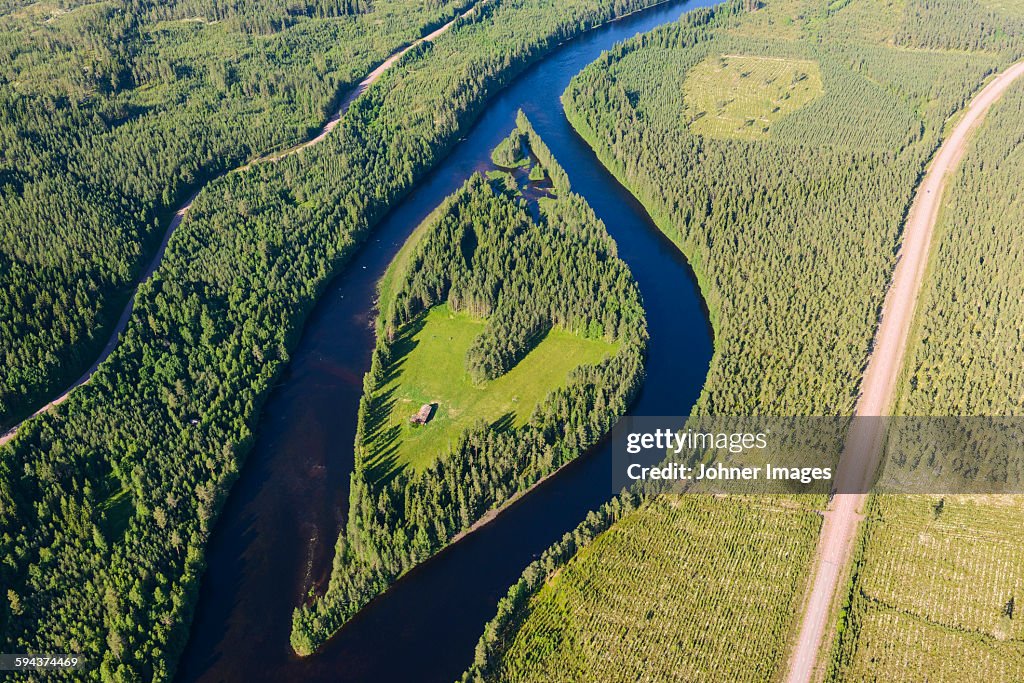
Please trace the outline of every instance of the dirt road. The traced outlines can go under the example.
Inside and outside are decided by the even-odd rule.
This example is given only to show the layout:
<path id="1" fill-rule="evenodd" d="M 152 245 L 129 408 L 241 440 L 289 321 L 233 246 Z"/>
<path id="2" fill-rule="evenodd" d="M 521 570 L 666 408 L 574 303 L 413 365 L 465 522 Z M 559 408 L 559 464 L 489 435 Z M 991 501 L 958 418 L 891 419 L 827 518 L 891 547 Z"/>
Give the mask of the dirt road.
<path id="1" fill-rule="evenodd" d="M 927 265 L 930 245 L 947 181 L 963 156 L 970 136 L 990 108 L 1024 72 L 1024 61 L 1003 72 L 976 95 L 933 159 L 917 192 L 908 217 L 898 260 L 884 304 L 872 351 L 863 379 L 855 414 L 857 418 L 886 415 L 890 411 L 896 384 L 903 362 L 917 300 Z M 866 495 L 862 493 L 877 467 L 884 441 L 883 420 L 855 419 L 842 454 L 836 481 L 838 491 L 825 515 L 813 572 L 813 583 L 805 606 L 799 635 L 790 659 L 787 679 L 788 683 L 807 683 L 823 675 L 816 667 L 826 633 L 830 631 L 829 619 L 838 584 L 848 568 Z"/>
<path id="2" fill-rule="evenodd" d="M 199 190 L 177 209 L 168 225 L 161 243 L 149 265 L 136 281 L 130 297 L 106 344 L 96 360 L 76 381 L 58 396 L 7 432 L 0 436 L 0 446 L 4 445 L 16 435 L 18 429 L 24 422 L 37 416 L 64 402 L 74 389 L 88 382 L 101 363 L 108 358 L 116 347 L 120 336 L 129 321 L 139 286 L 151 277 L 161 262 L 172 234 L 181 223 L 201 190 Z M 394 53 L 367 75 L 344 99 L 336 112 L 327 122 L 316 136 L 304 142 L 282 151 L 255 159 L 234 170 L 243 170 L 258 162 L 275 161 L 319 143 L 336 127 L 353 102 L 408 52 L 423 43 L 434 40 L 446 32 L 460 19 L 476 11 L 476 3 L 456 18 L 404 48 Z"/>
<path id="3" fill-rule="evenodd" d="M 311 139 L 274 156 L 274 160 L 321 142 L 334 128 L 356 99 L 361 95 L 387 71 L 407 53 L 424 42 L 433 41 L 449 30 L 458 19 L 455 19 L 393 54 L 365 77 L 343 100 L 337 112 L 328 121 L 318 134 Z M 476 3 L 464 12 L 458 18 L 468 17 L 482 3 Z"/>

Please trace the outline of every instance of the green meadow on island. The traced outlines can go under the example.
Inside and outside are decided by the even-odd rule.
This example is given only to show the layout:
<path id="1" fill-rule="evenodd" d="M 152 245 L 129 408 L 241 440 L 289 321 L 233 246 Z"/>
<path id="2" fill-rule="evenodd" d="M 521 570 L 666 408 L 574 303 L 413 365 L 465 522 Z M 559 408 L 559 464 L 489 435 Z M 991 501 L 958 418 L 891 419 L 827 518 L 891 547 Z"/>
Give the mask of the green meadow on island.
<path id="1" fill-rule="evenodd" d="M 502 421 L 516 428 L 525 425 L 536 407 L 549 392 L 563 384 L 576 367 L 598 363 L 615 352 L 615 344 L 599 339 L 588 339 L 564 330 L 552 330 L 515 366 L 504 375 L 481 384 L 474 383 L 465 367 L 465 357 L 472 343 L 483 331 L 487 319 L 452 311 L 447 304 L 439 304 L 403 331 L 394 346 L 399 366 L 393 374 L 393 378 L 377 390 L 378 394 L 388 396 L 391 403 L 381 434 L 368 445 L 367 465 L 383 478 L 398 468 L 423 469 L 458 441 L 466 426 L 481 422 L 492 424 Z M 425 405 L 430 406 L 429 428 L 420 429 L 409 420 Z"/>

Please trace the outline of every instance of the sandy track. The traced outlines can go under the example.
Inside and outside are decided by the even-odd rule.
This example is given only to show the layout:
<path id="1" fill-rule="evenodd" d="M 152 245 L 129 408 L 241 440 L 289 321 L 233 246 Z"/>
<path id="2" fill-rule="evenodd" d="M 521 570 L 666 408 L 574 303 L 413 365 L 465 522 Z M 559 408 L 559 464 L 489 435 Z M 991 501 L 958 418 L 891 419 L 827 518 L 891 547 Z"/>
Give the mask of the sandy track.
<path id="1" fill-rule="evenodd" d="M 125 329 L 130 319 L 139 286 L 151 278 L 161 262 L 171 236 L 190 210 L 201 189 L 191 196 L 177 209 L 168 225 L 161 243 L 149 265 L 139 277 L 115 327 L 111 332 L 107 342 L 94 363 L 72 384 L 58 396 L 28 417 L 0 436 L 0 447 L 13 439 L 22 424 L 64 402 L 74 389 L 88 382 L 103 361 L 107 359 L 116 347 L 121 334 Z M 336 127 L 353 102 L 408 52 L 423 43 L 434 40 L 446 32 L 460 19 L 466 17 L 476 10 L 476 3 L 459 16 L 432 32 L 394 53 L 367 75 L 344 99 L 335 113 L 326 123 L 315 137 L 285 150 L 258 158 L 233 170 L 243 170 L 257 163 L 275 161 L 319 143 Z"/>
<path id="2" fill-rule="evenodd" d="M 966 151 L 967 142 L 990 108 L 1024 72 L 1024 61 L 1007 69 L 976 95 L 951 133 L 941 145 L 917 191 L 907 219 L 898 261 L 885 299 L 880 322 L 862 384 L 855 413 L 856 418 L 886 415 L 890 411 L 897 381 L 903 362 L 917 300 L 927 265 L 930 245 L 947 181 Z M 805 605 L 799 635 L 790 659 L 787 679 L 788 683 L 808 683 L 824 675 L 816 667 L 839 583 L 848 569 L 866 495 L 862 493 L 876 470 L 884 441 L 883 420 L 854 419 L 841 457 L 836 480 L 837 493 L 825 515 L 813 572 L 813 583 Z"/>

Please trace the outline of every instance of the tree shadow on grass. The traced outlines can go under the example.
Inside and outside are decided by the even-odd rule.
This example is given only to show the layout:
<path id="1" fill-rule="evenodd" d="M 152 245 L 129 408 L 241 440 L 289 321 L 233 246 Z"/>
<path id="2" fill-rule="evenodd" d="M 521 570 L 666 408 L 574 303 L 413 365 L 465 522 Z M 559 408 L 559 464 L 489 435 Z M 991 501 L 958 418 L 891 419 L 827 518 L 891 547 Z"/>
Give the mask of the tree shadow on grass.
<path id="1" fill-rule="evenodd" d="M 378 432 L 384 428 L 389 421 L 389 417 L 397 402 L 395 395 L 398 387 L 393 387 L 376 395 L 369 401 L 365 431 L 366 442 L 372 445 L 378 437 Z"/>
<path id="2" fill-rule="evenodd" d="M 367 480 L 377 485 L 383 485 L 404 468 L 398 467 L 398 448 L 401 441 L 401 424 L 391 424 L 390 417 L 397 403 L 395 396 L 397 388 L 393 387 L 375 396 L 370 402 L 365 430 L 365 441 L 368 449 L 366 461 L 364 465 L 364 474 Z"/>
<path id="3" fill-rule="evenodd" d="M 375 486 L 380 487 L 384 486 L 408 466 L 399 462 L 398 451 L 400 443 L 401 425 L 392 425 L 381 430 L 375 439 L 372 452 L 365 470 L 365 478 Z"/>
<path id="4" fill-rule="evenodd" d="M 515 423 L 516 413 L 513 411 L 508 411 L 490 424 L 490 429 L 498 433 L 504 433 L 512 431 L 515 427 Z"/>
<path id="5" fill-rule="evenodd" d="M 392 417 L 403 418 L 394 414 L 397 404 L 397 385 L 374 395 L 370 401 L 365 430 L 365 439 L 368 446 L 367 460 L 364 474 L 367 480 L 378 486 L 384 486 L 407 467 L 400 463 L 398 453 L 401 442 L 402 422 L 392 424 Z M 424 328 L 426 315 L 422 313 L 403 327 L 391 344 L 391 359 L 378 386 L 385 386 L 399 380 L 404 365 L 409 355 L 420 343 L 414 338 Z"/>
<path id="6" fill-rule="evenodd" d="M 391 345 L 391 361 L 385 370 L 381 385 L 397 380 L 401 373 L 401 369 L 409 355 L 420 343 L 414 337 L 424 328 L 426 321 L 426 314 L 421 314 L 402 327 L 400 332 Z"/>

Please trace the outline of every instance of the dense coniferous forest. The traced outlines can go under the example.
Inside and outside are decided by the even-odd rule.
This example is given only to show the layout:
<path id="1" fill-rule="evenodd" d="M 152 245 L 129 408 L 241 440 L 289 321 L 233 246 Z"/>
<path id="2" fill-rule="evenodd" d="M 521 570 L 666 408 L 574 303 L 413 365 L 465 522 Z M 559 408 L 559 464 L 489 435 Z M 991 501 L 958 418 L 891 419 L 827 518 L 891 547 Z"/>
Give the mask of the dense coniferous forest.
<path id="1" fill-rule="evenodd" d="M 426 3 L 392 0 L 373 4 L 328 0 L 301 4 L 258 0 L 242 3 L 117 1 L 108 3 L 26 3 L 0 16 L 0 333 L 0 431 L 62 391 L 94 361 L 121 311 L 129 292 L 164 233 L 171 213 L 203 182 L 249 159 L 304 139 L 327 119 L 341 96 L 374 65 L 430 27 L 453 16 L 466 0 Z"/>
<path id="2" fill-rule="evenodd" d="M 258 164 L 214 181 L 203 191 L 173 239 L 155 277 L 140 288 L 132 318 L 117 349 L 97 374 L 56 410 L 26 423 L 0 454 L 0 579 L 7 589 L 0 626 L 6 651 L 78 651 L 99 665 L 94 676 L 109 680 L 168 679 L 184 644 L 211 526 L 251 443 L 254 421 L 318 293 L 383 213 L 454 143 L 488 97 L 542 52 L 585 29 L 623 13 L 652 4 L 649 0 L 570 0 L 553 4 L 540 0 L 492 0 L 436 42 L 412 51 L 360 99 L 323 143 L 273 164 Z"/>
<path id="3" fill-rule="evenodd" d="M 988 75 L 1018 57 L 1022 43 L 1012 17 L 1000 15 L 997 31 L 934 11 L 928 1 L 894 5 L 865 0 L 823 5 L 793 0 L 733 3 L 691 13 L 678 24 L 641 36 L 608 53 L 576 77 L 563 97 L 570 121 L 692 261 L 715 327 L 715 354 L 696 414 L 842 415 L 851 413 L 904 220 L 917 181 L 952 115 L 959 111 Z M 498 617 L 486 628 L 466 680 L 531 681 L 571 678 L 603 680 L 689 680 L 691 676 L 758 681 L 783 669 L 817 536 L 817 523 L 805 521 L 823 501 L 762 498 L 746 511 L 743 502 L 707 498 L 675 504 L 655 496 L 625 514 L 602 511 L 602 535 L 589 520 L 581 529 L 585 540 L 596 537 L 569 560 L 561 547 L 528 571 L 499 607 Z M 780 118 L 767 97 L 749 97 L 750 93 L 779 91 L 769 62 L 783 75 L 810 61 L 819 69 L 823 90 Z M 697 112 L 687 101 L 690 71 L 700 64 L 723 70 L 736 55 L 758 62 L 758 71 L 743 72 L 715 98 L 697 98 L 711 108 Z M 735 114 L 733 99 L 738 98 L 758 136 L 696 134 L 701 118 Z M 706 526 L 731 539 L 724 555 L 672 552 L 681 539 Z M 778 578 L 785 590 L 760 594 L 745 587 L 751 573 Z M 622 568 L 644 557 L 659 565 L 655 583 L 647 571 L 630 574 Z M 967 2 L 947 5 L 966 16 L 998 16 Z M 634 612 L 647 637 L 638 639 L 621 626 Z M 772 527 L 766 521 L 787 509 L 791 522 Z M 705 592 L 723 573 L 733 577 L 716 591 Z M 657 657 L 651 658 L 651 638 L 657 638 Z M 704 597 L 695 602 L 690 584 Z M 763 628 L 751 629 L 751 614 Z M 764 548 L 786 548 L 777 556 Z M 788 572 L 796 562 L 805 572 Z"/>
<path id="4" fill-rule="evenodd" d="M 296 609 L 291 643 L 298 653 L 309 654 L 367 602 L 400 575 L 445 546 L 454 536 L 596 443 L 624 413 L 642 382 L 646 329 L 639 291 L 601 222 L 581 197 L 571 192 L 566 176 L 521 113 L 517 127 L 501 148 L 519 150 L 507 160 L 516 164 L 530 149 L 554 178 L 555 198 L 540 198 L 540 221 L 533 221 L 525 201 L 477 173 L 430 218 L 402 272 L 391 273 L 379 305 L 378 338 L 361 403 L 347 528 L 338 542 L 333 574 L 326 594 L 311 606 Z M 389 395 L 381 391 L 385 377 L 403 362 L 396 352 L 404 330 L 432 307 L 441 304 L 487 318 L 487 324 L 466 355 L 467 372 L 482 380 L 494 379 L 512 368 L 552 326 L 617 341 L 617 351 L 596 365 L 582 365 L 572 372 L 567 385 L 555 389 L 535 407 L 526 425 L 511 429 L 503 423 L 469 425 L 457 442 L 421 472 L 403 471 L 383 482 L 367 464 L 371 444 L 389 429 L 383 420 Z"/>
<path id="5" fill-rule="evenodd" d="M 91 675 L 106 680 L 168 680 L 185 641 L 208 535 L 251 442 L 254 421 L 318 293 L 376 222 L 456 140 L 487 98 L 536 55 L 589 26 L 653 2 L 646 0 L 492 0 L 441 40 L 414 50 L 361 99 L 322 146 L 215 180 L 201 193 L 152 281 L 143 287 L 121 345 L 102 370 L 55 412 L 29 422 L 0 453 L 0 634 L 5 651 L 79 651 L 98 665 Z M 841 1 L 825 6 L 797 0 L 730 3 L 616 48 L 576 79 L 565 100 L 574 124 L 693 261 L 717 331 L 715 359 L 698 411 L 710 414 L 843 414 L 851 409 L 910 194 L 946 123 L 990 73 L 1020 55 L 1020 20 L 1010 5 L 969 0 Z M 206 181 L 242 162 L 301 140 L 323 122 L 345 89 L 395 48 L 449 18 L 466 3 L 401 1 L 36 3 L 7 0 L 0 5 L 0 424 L 11 424 L 90 363 L 175 206 Z M 724 677 L 777 668 L 816 533 L 815 504 L 644 501 L 627 495 L 609 504 L 528 569 L 485 634 L 469 677 L 505 680 L 630 672 L 639 644 L 623 637 L 600 663 L 584 656 L 600 634 L 613 633 L 614 604 L 599 604 L 602 585 L 636 605 L 639 595 L 666 608 L 640 615 L 665 638 L 664 676 L 715 662 Z M 488 429 L 470 430 L 455 459 L 442 459 L 424 474 L 402 473 L 382 485 L 355 479 L 352 496 L 358 528 L 345 530 L 328 598 L 296 614 L 295 647 L 308 652 L 365 600 L 487 510 L 595 438 L 606 422 L 588 425 L 567 404 L 533 416 L 556 434 L 569 414 L 582 420 L 561 451 L 545 452 L 551 432 L 522 443 L 540 455 L 521 470 L 499 457 L 516 436 Z M 1014 411 L 1015 359 L 990 352 L 1015 339 L 1013 326 L 988 324 L 1014 310 L 1013 271 L 978 273 L 977 265 L 1002 262 L 1016 241 L 1012 197 L 1000 195 L 992 213 L 971 197 L 993 166 L 1013 188 L 1016 156 L 999 157 L 1013 141 L 1002 139 L 968 159 L 945 230 L 943 260 L 954 265 L 931 295 L 908 380 L 906 411 L 933 402 L 969 412 Z M 751 108 L 747 121 L 761 131 L 756 141 L 698 136 L 689 125 L 734 95 L 692 112 L 685 98 L 688 70 L 735 53 L 818 65 L 824 90 L 785 116 Z M 735 571 L 785 576 L 762 602 L 745 602 L 742 582 L 722 586 L 715 600 L 687 607 L 670 579 L 654 595 L 623 568 L 654 547 L 663 576 L 713 578 L 723 573 L 708 554 L 671 552 L 669 539 L 695 528 L 718 528 Z M 498 314 L 466 363 L 482 382 L 504 372 L 549 325 L 588 321 L 581 332 L 622 338 L 604 316 L 536 307 L 526 316 Z M 451 294 L 463 271 L 407 289 L 394 331 Z M 544 226 L 587 224 L 592 215 L 565 195 L 545 207 Z M 751 613 L 765 626 L 747 641 L 761 659 L 715 657 L 714 649 L 737 643 Z M 470 210 L 516 205 L 477 178 Z M 576 373 L 572 387 L 596 386 L 606 380 L 600 368 Z M 1019 639 L 1011 615 L 1002 614 L 992 637 Z M 476 475 L 474 497 L 451 500 L 451 492 Z M 495 208 L 495 218 L 529 223 L 528 213 Z M 951 331 L 968 332 L 955 348 L 941 342 Z M 389 362 L 383 345 L 373 356 L 377 373 Z M 599 233 L 572 236 L 603 248 Z M 979 383 L 961 397 L 964 376 Z M 939 519 L 932 508 L 911 518 Z M 554 173 L 536 142 L 531 150 Z"/>
<path id="6" fill-rule="evenodd" d="M 992 108 L 945 193 L 943 213 L 937 226 L 928 279 L 923 290 L 898 413 L 904 415 L 1018 416 L 1024 414 L 1024 365 L 1020 362 L 1024 347 L 1020 322 L 1024 317 L 1024 279 L 1018 266 L 1024 262 L 1024 238 L 1019 231 L 1024 222 L 1024 205 L 1020 198 L 1020 180 L 1024 175 L 1024 87 L 1017 83 Z"/>

